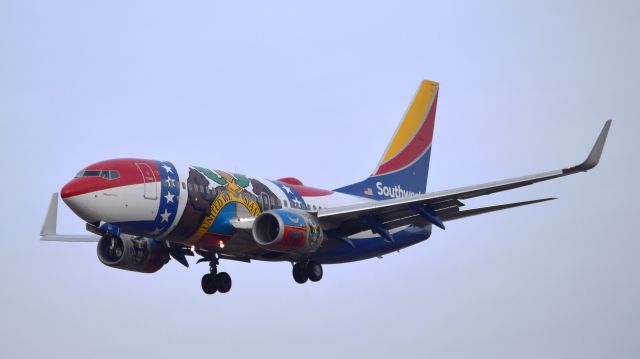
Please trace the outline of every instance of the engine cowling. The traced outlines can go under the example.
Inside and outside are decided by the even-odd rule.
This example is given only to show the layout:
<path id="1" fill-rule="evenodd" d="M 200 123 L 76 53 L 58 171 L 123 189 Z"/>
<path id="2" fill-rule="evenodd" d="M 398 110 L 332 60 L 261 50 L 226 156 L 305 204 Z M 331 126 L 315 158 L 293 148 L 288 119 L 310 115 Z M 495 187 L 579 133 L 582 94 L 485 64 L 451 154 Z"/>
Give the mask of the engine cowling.
<path id="1" fill-rule="evenodd" d="M 152 273 L 157 271 L 163 267 L 169 260 L 169 251 L 162 243 L 150 238 L 140 238 L 123 235 L 118 237 L 112 236 L 104 236 L 99 240 L 97 248 L 97 254 L 100 261 L 105 265 L 116 268 L 126 270 L 145 273 Z"/>
<path id="2" fill-rule="evenodd" d="M 254 239 L 259 246 L 270 251 L 283 252 L 292 252 L 304 254 L 315 252 L 322 244 L 324 240 L 322 228 L 315 218 L 303 211 L 277 209 L 262 213 L 255 219 L 252 230 Z"/>

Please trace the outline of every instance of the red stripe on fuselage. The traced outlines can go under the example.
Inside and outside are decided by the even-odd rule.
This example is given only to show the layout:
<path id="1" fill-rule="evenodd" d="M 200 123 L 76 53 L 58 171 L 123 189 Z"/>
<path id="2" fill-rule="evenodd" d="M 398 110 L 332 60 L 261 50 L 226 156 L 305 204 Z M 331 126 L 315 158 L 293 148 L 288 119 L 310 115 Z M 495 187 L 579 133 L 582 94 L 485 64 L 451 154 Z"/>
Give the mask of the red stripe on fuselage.
<path id="1" fill-rule="evenodd" d="M 436 94 L 428 114 L 427 115 L 425 120 L 415 136 L 411 141 L 399 154 L 380 166 L 374 175 L 379 175 L 384 174 L 398 170 L 410 164 L 419 158 L 418 156 L 422 155 L 427 148 L 431 145 L 433 136 L 438 94 Z"/>
<path id="2" fill-rule="evenodd" d="M 281 178 L 277 180 L 277 181 L 285 183 L 292 185 L 297 185 L 302 186 L 303 184 L 299 179 L 292 177 L 284 177 L 286 178 Z"/>
<path id="3" fill-rule="evenodd" d="M 61 191 L 61 198 L 67 198 L 96 191 L 119 187 L 144 183 L 145 180 L 137 164 L 147 165 L 152 175 L 149 180 L 155 179 L 155 182 L 161 181 L 161 175 L 155 161 L 151 160 L 127 158 L 124 159 L 113 159 L 95 163 L 86 167 L 83 171 L 94 170 L 117 171 L 120 176 L 116 179 L 108 179 L 101 177 L 82 177 L 74 178 L 63 187 Z"/>

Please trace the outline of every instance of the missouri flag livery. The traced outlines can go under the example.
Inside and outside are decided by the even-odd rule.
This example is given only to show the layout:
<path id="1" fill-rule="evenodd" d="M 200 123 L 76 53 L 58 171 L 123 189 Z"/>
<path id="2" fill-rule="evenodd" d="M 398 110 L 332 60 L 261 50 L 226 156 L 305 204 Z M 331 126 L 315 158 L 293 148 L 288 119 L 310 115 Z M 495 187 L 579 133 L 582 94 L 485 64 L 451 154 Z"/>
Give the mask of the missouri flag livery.
<path id="1" fill-rule="evenodd" d="M 586 160 L 579 165 L 559 170 L 438 192 L 426 192 L 439 88 L 436 82 L 423 81 L 377 165 L 366 179 L 331 191 L 309 186 L 292 177 L 269 180 L 205 167 L 134 158 L 111 159 L 95 163 L 84 168 L 60 190 L 60 197 L 85 223 L 90 235 L 61 235 L 56 232 L 58 193 L 53 194 L 41 233 L 41 239 L 49 241 L 96 242 L 98 258 L 103 264 L 115 268 L 152 274 L 164 267 L 172 258 L 188 268 L 188 256 L 199 256 L 197 263 L 209 262 L 209 271 L 201 279 L 202 290 L 208 294 L 229 292 L 232 283 L 229 273 L 217 271 L 221 260 L 252 261 L 284 261 L 292 263 L 292 276 L 297 283 L 320 281 L 323 276 L 323 265 L 356 261 L 381 256 L 426 240 L 431 236 L 433 226 L 443 229 L 448 221 L 550 200 L 546 198 L 463 210 L 464 200 L 590 170 L 599 163 L 611 122 L 607 121 Z"/>

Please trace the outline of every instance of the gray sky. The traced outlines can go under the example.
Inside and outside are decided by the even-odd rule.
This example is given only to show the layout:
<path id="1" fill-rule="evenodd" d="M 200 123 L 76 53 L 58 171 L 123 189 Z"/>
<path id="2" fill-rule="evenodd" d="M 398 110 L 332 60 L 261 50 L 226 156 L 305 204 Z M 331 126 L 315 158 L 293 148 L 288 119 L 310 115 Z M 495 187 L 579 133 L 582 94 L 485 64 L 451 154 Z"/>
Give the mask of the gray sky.
<path id="1" fill-rule="evenodd" d="M 0 357 L 220 357 L 343 357 L 530 358 L 635 358 L 640 356 L 640 269 L 635 207 L 638 200 L 638 84 L 640 80 L 640 6 L 637 1 L 429 2 L 310 2 L 22 1 L 0 1 L 0 148 L 3 180 L 1 210 L 3 228 Z M 228 295 L 205 296 L 198 283 L 207 266 L 193 263 L 188 271 L 173 261 L 155 275 L 145 275 L 108 268 L 97 260 L 93 244 L 39 243 L 38 235 L 51 193 L 58 190 L 83 166 L 103 159 L 130 156 L 190 163 L 271 178 L 294 176 L 313 186 L 333 188 L 360 180 L 372 171 L 421 79 L 439 80 L 441 86 L 429 183 L 432 191 L 563 167 L 583 161 L 606 118 L 615 119 L 601 165 L 592 172 L 467 202 L 468 207 L 557 195 L 558 201 L 452 222 L 425 242 L 381 259 L 326 267 L 322 282 L 301 286 L 292 281 L 289 263 L 223 263 L 220 269 L 231 273 L 235 285 Z M 83 223 L 61 205 L 59 229 L 68 233 L 82 233 Z"/>

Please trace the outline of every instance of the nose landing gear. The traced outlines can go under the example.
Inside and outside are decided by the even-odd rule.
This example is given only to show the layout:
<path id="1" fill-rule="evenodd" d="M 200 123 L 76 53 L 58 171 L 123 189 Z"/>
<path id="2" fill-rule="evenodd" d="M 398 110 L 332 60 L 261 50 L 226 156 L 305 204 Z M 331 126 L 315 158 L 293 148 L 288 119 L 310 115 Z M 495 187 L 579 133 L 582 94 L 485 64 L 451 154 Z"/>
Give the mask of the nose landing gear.
<path id="1" fill-rule="evenodd" d="M 316 282 L 322 279 L 323 273 L 323 269 L 321 264 L 314 261 L 310 261 L 306 262 L 299 262 L 293 265 L 292 273 L 295 281 L 300 284 L 307 282 L 307 280 L 311 280 L 312 282 Z"/>

